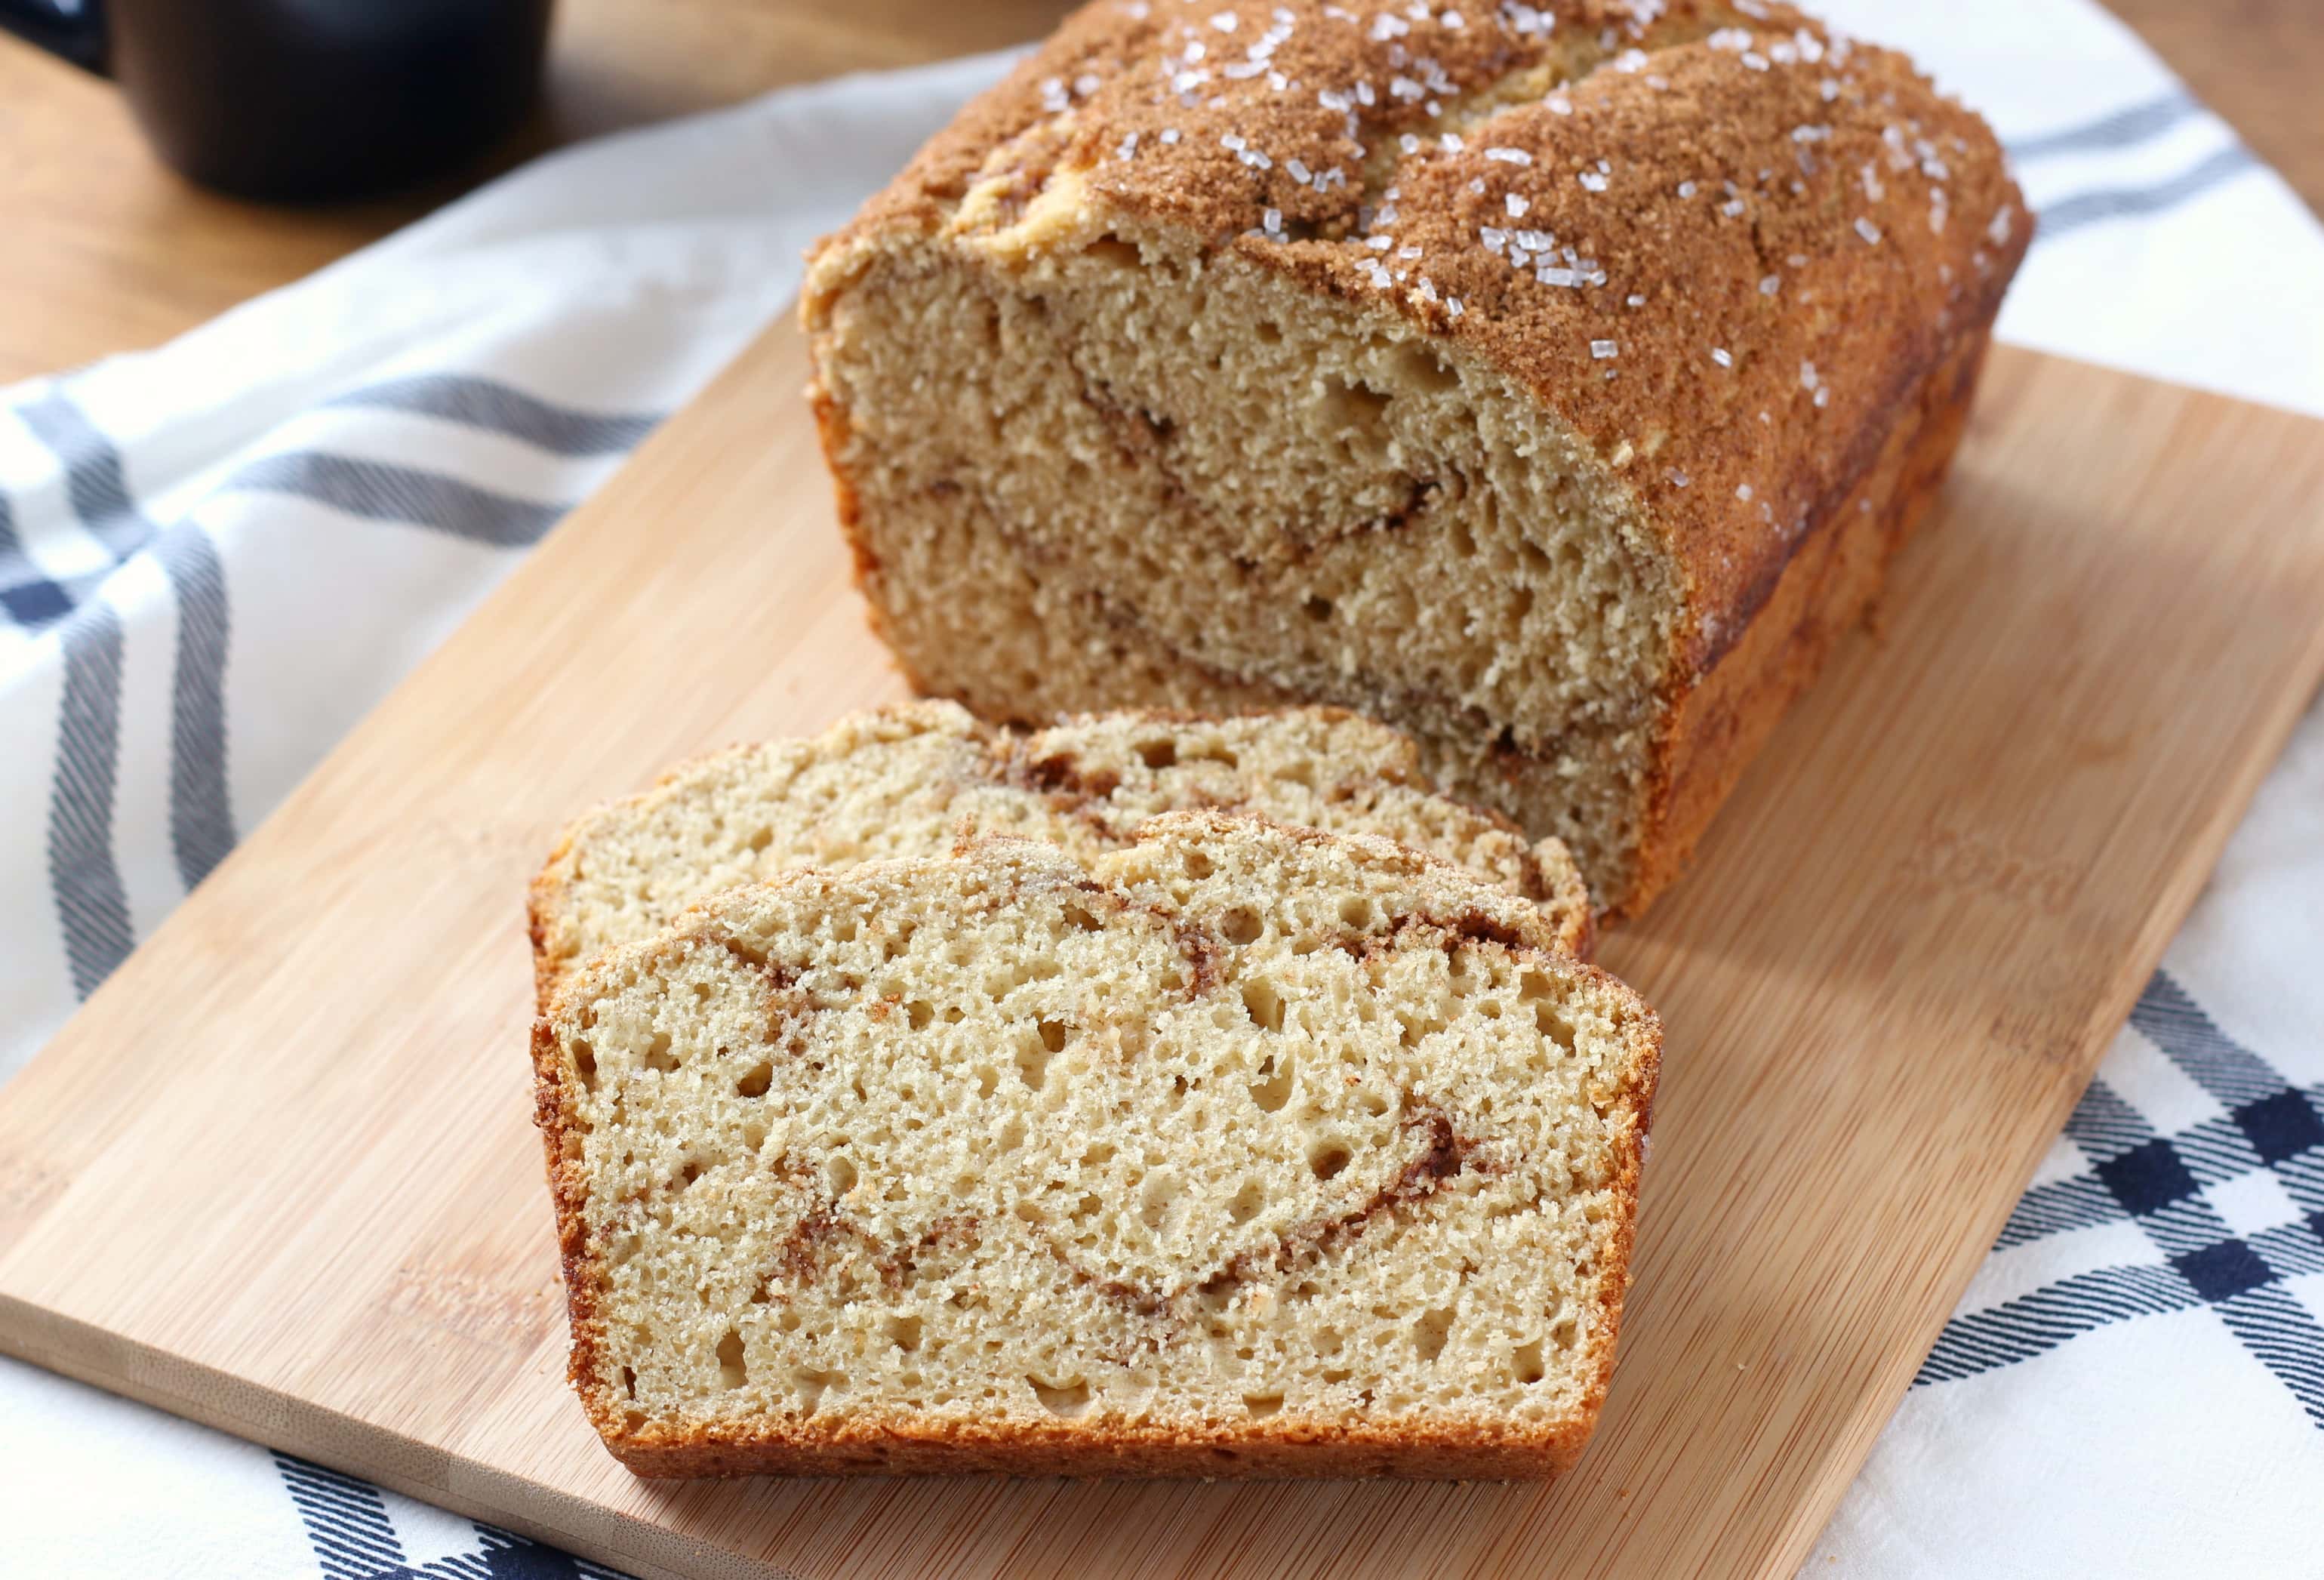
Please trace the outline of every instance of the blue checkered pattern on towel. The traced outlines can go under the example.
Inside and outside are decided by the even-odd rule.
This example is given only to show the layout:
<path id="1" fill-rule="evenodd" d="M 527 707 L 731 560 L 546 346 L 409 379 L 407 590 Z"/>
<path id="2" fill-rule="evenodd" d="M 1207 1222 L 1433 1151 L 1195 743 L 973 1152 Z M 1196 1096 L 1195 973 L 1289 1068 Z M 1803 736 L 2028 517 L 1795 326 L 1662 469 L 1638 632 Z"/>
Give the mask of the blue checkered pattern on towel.
<path id="1" fill-rule="evenodd" d="M 2028 1190 L 1998 1240 L 1998 1251 L 2030 1244 L 2053 1234 L 2124 1220 L 2135 1221 L 2153 1245 L 2154 1259 L 2079 1273 L 1989 1308 L 1959 1314 L 1944 1327 L 1914 1382 L 1939 1386 L 2027 1359 L 2103 1325 L 2209 1306 L 2259 1365 L 2281 1381 L 2319 1429 L 2324 1429 L 2324 1323 L 2285 1288 L 2286 1280 L 2324 1272 L 2324 1082 L 2296 1086 L 2263 1058 L 2227 1037 L 2167 973 L 2157 973 L 2135 1008 L 2130 1023 L 2218 1102 L 2219 1115 L 2165 1136 L 2101 1077 L 2093 1081 L 2067 1124 L 2067 1134 L 2090 1161 L 2087 1172 Z M 2206 1192 L 2259 1175 L 2282 1190 L 2282 1221 L 2240 1234 L 2226 1224 Z"/>
<path id="2" fill-rule="evenodd" d="M 473 1525 L 474 1545 L 468 1551 L 439 1556 L 424 1563 L 410 1564 L 385 1496 L 370 1483 L 279 1452 L 272 1457 L 314 1551 L 316 1572 L 321 1580 L 627 1580 L 621 1573 L 480 1523 Z"/>

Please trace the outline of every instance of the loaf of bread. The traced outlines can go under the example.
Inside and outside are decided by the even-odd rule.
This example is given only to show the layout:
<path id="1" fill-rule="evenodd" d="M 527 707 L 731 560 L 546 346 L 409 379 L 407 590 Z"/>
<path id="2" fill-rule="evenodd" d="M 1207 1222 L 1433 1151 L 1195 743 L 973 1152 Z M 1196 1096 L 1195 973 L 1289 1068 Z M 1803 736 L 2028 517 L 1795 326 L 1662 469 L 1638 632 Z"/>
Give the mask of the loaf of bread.
<path id="1" fill-rule="evenodd" d="M 573 823 L 532 885 L 530 907 L 537 984 L 543 1004 L 566 972 L 604 948 L 652 936 L 687 906 L 721 889 L 806 865 L 842 867 L 867 859 L 948 853 L 958 840 L 983 832 L 1044 837 L 1086 861 L 1130 839 L 1138 825 L 1158 812 L 1192 808 L 1238 809 L 1330 832 L 1375 834 L 1444 858 L 1539 905 L 1561 947 L 1586 958 L 1591 940 L 1591 910 L 1572 860 L 1557 840 L 1526 841 L 1506 818 L 1434 794 L 1417 773 L 1414 745 L 1397 732 L 1334 709 L 1307 708 L 1221 719 L 1139 711 L 1083 718 L 1029 734 L 985 726 L 954 703 L 918 703 L 850 716 L 817 737 L 737 748 L 686 763 L 649 790 L 595 809 Z"/>
<path id="2" fill-rule="evenodd" d="M 1409 732 L 1435 782 L 1568 843 L 1602 909 L 1633 913 L 1666 883 L 1781 712 L 1868 605 L 1955 448 L 1996 309 L 2032 232 L 1990 130 L 1888 51 L 1843 39 L 1784 5 L 1747 1 L 1094 0 L 1000 87 L 973 104 L 813 259 L 803 299 L 822 437 L 873 620 L 921 688 L 1010 719 L 1136 703 L 1214 708 L 1323 700 Z"/>
<path id="3" fill-rule="evenodd" d="M 567 980 L 535 1030 L 536 1075 L 572 1317 L 571 1379 L 610 1450 L 641 1474 L 965 1471 L 1074 1474 L 1545 1476 L 1567 1466 L 1591 1429 L 1612 1364 L 1660 1036 L 1654 1014 L 1614 978 L 1572 958 L 1535 906 L 1406 847 L 1208 812 L 1174 812 L 1086 868 L 1047 842 L 991 837 L 954 855 L 800 872 L 706 901 L 666 935 L 598 956 Z"/>

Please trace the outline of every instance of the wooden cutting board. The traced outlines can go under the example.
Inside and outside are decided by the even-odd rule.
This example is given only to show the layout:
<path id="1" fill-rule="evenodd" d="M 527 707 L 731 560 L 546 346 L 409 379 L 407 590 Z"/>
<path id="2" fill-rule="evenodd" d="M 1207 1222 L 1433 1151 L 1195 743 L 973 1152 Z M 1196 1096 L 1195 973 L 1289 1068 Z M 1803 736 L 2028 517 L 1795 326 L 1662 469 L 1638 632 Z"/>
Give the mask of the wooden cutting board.
<path id="1" fill-rule="evenodd" d="M 520 915 L 523 883 L 565 815 L 686 753 L 739 738 L 805 731 L 902 688 L 862 623 L 801 402 L 802 348 L 779 326 L 572 518 L 198 892 L 0 1098 L 0 1348 L 617 1565 L 651 1575 L 1791 1573 L 1833 1509 L 2324 671 L 2324 428 L 2292 416 L 2005 348 L 1997 352 L 1952 485 L 1871 630 L 1850 638 L 1719 819 L 1692 876 L 1604 954 L 1662 1008 L 1670 1033 L 1620 1371 L 1596 1444 L 1569 1480 L 1538 1485 L 1074 1483 L 989 1480 L 642 1483 L 604 1455 L 562 1383 L 565 1335 L 524 1053 L 530 982 Z"/>

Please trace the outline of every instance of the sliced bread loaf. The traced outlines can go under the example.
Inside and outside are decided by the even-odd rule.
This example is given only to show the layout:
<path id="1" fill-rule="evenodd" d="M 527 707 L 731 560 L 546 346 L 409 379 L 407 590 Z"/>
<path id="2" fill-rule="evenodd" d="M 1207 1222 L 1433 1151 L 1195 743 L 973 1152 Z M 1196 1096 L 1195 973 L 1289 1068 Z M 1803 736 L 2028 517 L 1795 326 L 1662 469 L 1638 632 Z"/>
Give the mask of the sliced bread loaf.
<path id="1" fill-rule="evenodd" d="M 1400 733 L 1338 709 L 1305 708 L 1228 718 L 1140 712 L 1096 716 L 1032 733 L 989 728 L 954 703 L 919 703 L 853 715 L 818 736 L 737 748 L 686 763 L 648 791 L 599 808 L 573 823 L 532 886 L 530 910 L 537 981 L 543 1002 L 564 973 L 603 948 L 650 936 L 688 904 L 733 883 L 770 878 L 796 867 L 949 852 L 957 839 L 984 832 L 1045 837 L 1086 861 L 1129 840 L 1138 825 L 1157 813 L 1192 807 L 1241 809 L 1331 832 L 1377 834 L 1443 857 L 1543 907 L 1562 948 L 1586 956 L 1592 934 L 1590 905 L 1573 861 L 1557 840 L 1528 841 L 1504 818 L 1435 794 L 1418 772 L 1415 746 Z"/>
<path id="2" fill-rule="evenodd" d="M 1573 959 L 1536 907 L 1405 846 L 1209 813 L 1170 813 L 1087 868 L 1047 842 L 988 838 L 955 855 L 807 871 L 715 897 L 664 936 L 601 956 L 571 977 L 535 1030 L 535 1070 L 572 1317 L 571 1380 L 610 1450 L 641 1474 L 964 1471 L 1079 1474 L 1545 1476 L 1570 1465 L 1592 1428 L 1612 1365 L 1660 1036 L 1655 1015 L 1619 982 Z"/>
<path id="3" fill-rule="evenodd" d="M 801 300 L 816 370 L 812 395 L 855 566 L 879 628 L 922 688 L 999 718 L 1100 707 L 1342 704 L 1411 732 L 1436 783 L 1567 840 L 1600 907 L 1634 914 L 1662 888 L 1784 710 L 1858 620 L 1948 467 L 2000 300 L 2034 228 L 1991 130 L 1891 52 L 1839 36 L 1774 0 L 1582 0 L 1433 8 L 1380 0 L 1211 0 L 1200 6 L 1092 0 L 1006 80 L 972 104 L 812 260 Z"/>

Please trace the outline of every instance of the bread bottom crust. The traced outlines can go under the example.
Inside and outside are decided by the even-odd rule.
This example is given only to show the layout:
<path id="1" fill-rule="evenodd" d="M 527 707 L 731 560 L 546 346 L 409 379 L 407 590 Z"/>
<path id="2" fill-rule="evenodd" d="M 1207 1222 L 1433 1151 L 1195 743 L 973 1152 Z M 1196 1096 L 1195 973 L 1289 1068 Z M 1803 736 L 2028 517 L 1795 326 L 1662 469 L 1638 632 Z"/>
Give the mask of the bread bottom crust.
<path id="1" fill-rule="evenodd" d="M 608 1447 L 631 1473 L 649 1479 L 802 1474 L 808 1476 L 973 1474 L 1100 1479 L 1124 1478 L 1280 1479 L 1546 1480 L 1566 1473 L 1579 1457 L 1588 1433 L 1569 1431 L 1538 1443 L 1508 1444 L 1459 1437 L 1351 1440 L 1341 1432 L 1305 1442 L 1286 1435 L 1268 1439 L 1244 1433 L 1220 1441 L 1136 1439 L 1062 1428 L 1038 1437 L 1010 1438 L 998 1432 L 972 1440 L 867 1431 L 841 1440 L 795 1443 L 701 1440 L 653 1445 L 630 1440 L 609 1440 Z"/>

